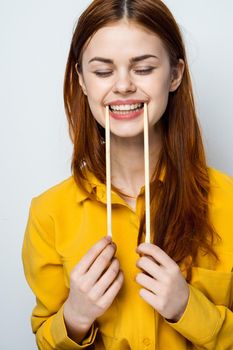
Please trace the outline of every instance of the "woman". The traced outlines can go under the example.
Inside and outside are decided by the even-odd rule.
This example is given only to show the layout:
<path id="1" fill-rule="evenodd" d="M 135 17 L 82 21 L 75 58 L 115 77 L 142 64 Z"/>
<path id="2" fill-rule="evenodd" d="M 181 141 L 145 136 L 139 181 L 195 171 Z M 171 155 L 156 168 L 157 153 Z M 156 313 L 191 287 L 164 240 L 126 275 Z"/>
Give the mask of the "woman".
<path id="1" fill-rule="evenodd" d="M 33 310 L 31 320 L 39 349 L 76 349 L 92 347 L 96 349 L 233 349 L 233 283 L 232 279 L 233 259 L 233 180 L 228 175 L 207 166 L 200 131 L 197 120 L 190 77 L 185 50 L 180 31 L 169 9 L 159 0 L 130 1 L 112 0 L 94 0 L 80 17 L 73 35 L 66 69 L 64 87 L 64 99 L 70 134 L 74 147 L 72 162 L 72 176 L 32 199 L 24 240 L 22 254 L 26 278 L 36 297 L 36 305 Z M 143 122 L 143 108 L 147 103 L 149 120 L 150 206 L 152 235 L 150 243 L 145 243 L 145 232 Z M 112 208 L 113 242 L 106 235 L 105 110 L 110 107 Z"/>

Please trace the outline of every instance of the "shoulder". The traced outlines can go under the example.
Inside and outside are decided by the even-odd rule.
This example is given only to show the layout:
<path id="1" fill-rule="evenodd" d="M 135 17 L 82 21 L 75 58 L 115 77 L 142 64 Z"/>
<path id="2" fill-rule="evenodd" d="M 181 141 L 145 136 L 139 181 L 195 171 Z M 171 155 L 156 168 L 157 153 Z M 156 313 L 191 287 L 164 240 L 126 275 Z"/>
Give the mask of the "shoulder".
<path id="1" fill-rule="evenodd" d="M 233 177 L 217 169 L 212 167 L 208 167 L 208 170 L 210 182 L 210 195 L 220 196 L 219 200 L 220 199 L 230 200 L 233 206 Z"/>
<path id="2" fill-rule="evenodd" d="M 73 177 L 74 176 L 69 176 L 69 177 L 61 181 L 46 189 L 40 193 L 36 196 L 32 198 L 31 202 L 31 206 L 36 216 L 42 216 L 43 212 L 48 214 L 59 211 L 66 206 L 71 204 L 73 201 L 74 203 L 78 192 L 78 188 Z"/>
<path id="3" fill-rule="evenodd" d="M 210 182 L 209 205 L 210 211 L 210 217 L 212 222 L 223 240 L 222 250 L 229 251 L 233 252 L 232 248 L 233 246 L 233 237 L 232 233 L 233 221 L 233 178 L 229 175 L 217 169 L 208 167 Z"/>
<path id="4" fill-rule="evenodd" d="M 230 190 L 233 190 L 233 177 L 224 172 L 223 172 L 218 169 L 211 167 L 207 167 L 210 178 L 214 184 L 215 183 L 217 185 L 223 185 L 228 187 L 232 189 Z"/>

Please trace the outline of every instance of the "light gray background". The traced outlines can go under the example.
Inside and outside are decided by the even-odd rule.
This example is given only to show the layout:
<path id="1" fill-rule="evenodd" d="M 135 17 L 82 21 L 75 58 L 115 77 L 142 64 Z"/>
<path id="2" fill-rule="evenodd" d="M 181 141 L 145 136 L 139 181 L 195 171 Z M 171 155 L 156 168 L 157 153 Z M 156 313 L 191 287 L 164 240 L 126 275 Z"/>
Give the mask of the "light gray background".
<path id="1" fill-rule="evenodd" d="M 28 216 L 29 205 L 32 198 L 69 176 L 72 147 L 69 139 L 67 125 L 63 105 L 63 81 L 66 62 L 75 20 L 91 1 L 25 0 L 0 0 L 0 63 L 1 135 L 0 139 L 1 165 L 1 197 L 0 201 L 1 249 L 0 259 L 1 273 L 1 324 L 0 329 L 1 349 L 10 350 L 18 348 L 34 350 L 36 347 L 30 324 L 30 316 L 34 303 L 34 296 L 25 281 L 21 261 L 21 246 Z M 232 19 L 233 7 L 232 0 L 219 1 L 215 0 L 165 0 L 181 27 L 187 48 L 198 113 L 201 123 L 208 161 L 210 165 L 233 176 L 233 158 L 232 151 L 233 141 L 232 90 L 233 72 L 232 68 L 233 56 L 233 23 Z"/>

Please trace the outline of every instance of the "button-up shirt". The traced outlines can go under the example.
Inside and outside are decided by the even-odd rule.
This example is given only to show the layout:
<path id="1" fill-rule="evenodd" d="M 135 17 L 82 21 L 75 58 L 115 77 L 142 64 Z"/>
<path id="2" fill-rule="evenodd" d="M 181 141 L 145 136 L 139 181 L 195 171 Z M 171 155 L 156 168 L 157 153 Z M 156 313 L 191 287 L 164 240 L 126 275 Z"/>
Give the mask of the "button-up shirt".
<path id="1" fill-rule="evenodd" d="M 128 350 L 150 350 L 154 349 L 169 350 L 201 349 L 206 350 L 233 349 L 233 178 L 213 168 L 208 167 L 211 185 L 209 199 L 210 218 L 222 240 L 215 248 L 221 262 L 216 266 L 210 256 L 199 253 L 197 266 L 192 268 L 192 279 L 188 285 L 190 290 L 187 306 L 181 318 L 176 322 L 170 322 L 163 317 L 139 295 L 141 286 L 134 280 L 140 269 L 135 266 L 139 257 L 136 251 L 140 218 L 144 209 L 144 185 L 137 196 L 135 212 L 113 189 L 111 194 L 112 202 L 112 237 L 117 246 L 116 256 L 124 273 L 124 282 L 112 304 L 103 315 L 96 319 L 86 337 L 78 344 L 69 338 L 64 321 L 63 312 L 64 301 L 68 298 L 70 283 L 69 278 L 71 270 L 95 243 L 107 234 L 106 187 L 89 171 L 87 186 L 89 192 L 95 191 L 98 200 L 93 200 L 80 188 L 76 184 L 72 175 L 32 199 L 22 249 L 22 257 L 26 279 L 36 298 L 36 304 L 32 310 L 31 319 L 32 330 L 35 334 L 39 350 L 75 350 L 95 345 L 95 349 Z M 160 181 L 164 180 L 162 173 Z"/>

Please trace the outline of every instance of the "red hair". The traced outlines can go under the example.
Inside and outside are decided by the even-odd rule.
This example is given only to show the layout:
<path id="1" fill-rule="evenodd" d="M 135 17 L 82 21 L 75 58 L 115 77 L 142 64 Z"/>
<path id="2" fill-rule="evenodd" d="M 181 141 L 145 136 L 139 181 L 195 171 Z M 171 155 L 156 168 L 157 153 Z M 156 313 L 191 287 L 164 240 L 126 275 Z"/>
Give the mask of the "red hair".
<path id="1" fill-rule="evenodd" d="M 210 183 L 201 134 L 196 115 L 192 86 L 183 39 L 179 28 L 172 14 L 161 0 L 137 0 L 133 1 L 119 0 L 94 0 L 79 18 L 73 35 L 67 63 L 64 81 L 64 99 L 65 109 L 69 125 L 69 134 L 74 145 L 71 166 L 73 176 L 78 186 L 86 190 L 85 185 L 82 180 L 86 178 L 83 166 L 84 164 L 102 183 L 106 183 L 105 146 L 105 130 L 94 118 L 89 107 L 87 99 L 80 87 L 75 65 L 78 61 L 78 70 L 82 73 L 82 55 L 86 45 L 96 31 L 110 23 L 118 21 L 124 18 L 141 25 L 158 35 L 162 41 L 169 57 L 171 67 L 176 67 L 180 58 L 184 61 L 185 67 L 181 84 L 176 91 L 170 92 L 166 110 L 160 120 L 162 128 L 162 146 L 158 161 L 155 165 L 150 187 L 151 193 L 151 227 L 153 235 L 153 243 L 159 246 L 178 264 L 185 261 L 187 272 L 187 282 L 192 278 L 191 269 L 197 260 L 197 255 L 200 248 L 220 261 L 212 247 L 215 237 L 220 238 L 210 221 L 209 215 L 208 196 L 210 189 Z M 138 238 L 138 244 L 142 239 L 142 235 L 145 230 L 145 212 L 141 219 Z M 163 182 L 159 181 L 160 173 L 165 169 Z M 121 194 L 121 190 L 112 185 L 112 189 Z M 96 199 L 94 194 L 89 194 L 92 199 Z"/>

